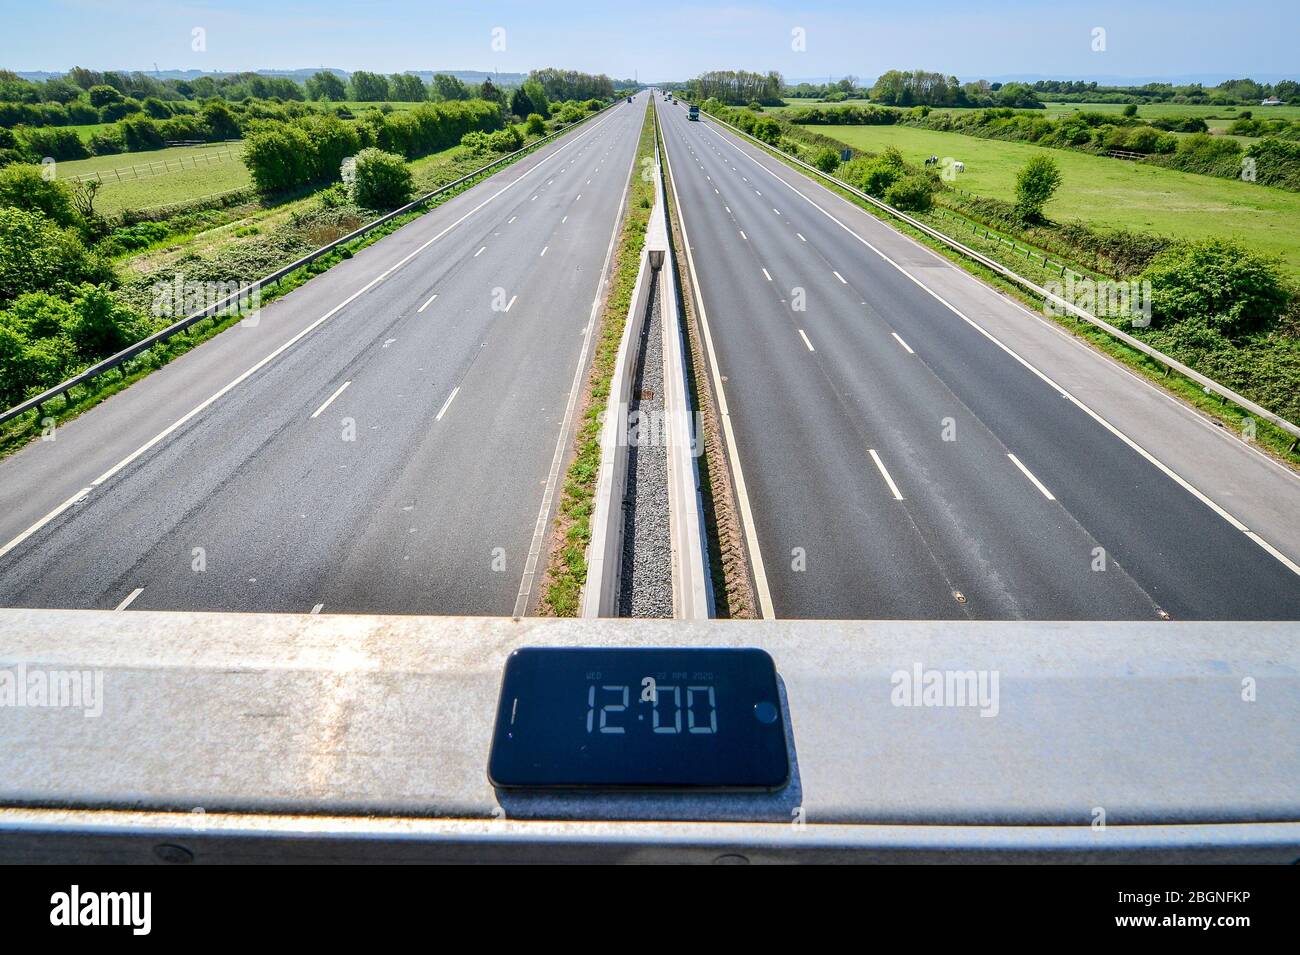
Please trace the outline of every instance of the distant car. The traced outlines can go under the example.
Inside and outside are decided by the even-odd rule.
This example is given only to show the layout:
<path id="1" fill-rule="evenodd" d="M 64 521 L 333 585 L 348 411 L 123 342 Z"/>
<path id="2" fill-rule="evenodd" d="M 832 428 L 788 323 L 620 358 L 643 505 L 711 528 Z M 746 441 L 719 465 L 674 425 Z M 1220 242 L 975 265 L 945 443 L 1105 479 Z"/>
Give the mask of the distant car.
<path id="1" fill-rule="evenodd" d="M 632 102 L 632 98 L 633 97 L 629 96 L 627 98 L 627 103 L 631 103 Z"/>

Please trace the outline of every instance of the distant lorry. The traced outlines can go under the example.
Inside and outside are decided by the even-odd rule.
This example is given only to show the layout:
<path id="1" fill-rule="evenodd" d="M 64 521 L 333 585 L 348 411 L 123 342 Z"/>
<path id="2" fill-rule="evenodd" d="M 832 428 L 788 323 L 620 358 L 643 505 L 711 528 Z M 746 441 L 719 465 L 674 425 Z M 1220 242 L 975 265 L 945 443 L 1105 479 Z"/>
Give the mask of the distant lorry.
<path id="1" fill-rule="evenodd" d="M 688 119 L 692 121 L 699 121 L 699 107 L 696 105 L 690 105 L 688 113 Z"/>

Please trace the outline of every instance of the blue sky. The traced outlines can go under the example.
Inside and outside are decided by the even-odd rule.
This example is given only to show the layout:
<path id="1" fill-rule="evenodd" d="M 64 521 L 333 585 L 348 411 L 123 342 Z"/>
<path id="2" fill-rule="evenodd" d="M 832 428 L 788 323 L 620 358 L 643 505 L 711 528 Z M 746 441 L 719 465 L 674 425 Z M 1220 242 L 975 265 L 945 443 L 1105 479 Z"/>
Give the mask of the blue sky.
<path id="1" fill-rule="evenodd" d="M 1300 75 L 1300 4 L 1275 0 L 1246 4 L 1204 0 L 1170 2 L 1046 0 L 859 2 L 796 0 L 785 2 L 696 2 L 586 3 L 570 0 L 499 2 L 488 0 L 311 0 L 2 0 L 5 26 L 0 35 L 0 66 L 21 70 L 62 70 L 74 65 L 108 68 L 230 70 L 332 66 L 350 70 L 474 69 L 510 72 L 551 65 L 650 80 L 684 78 L 712 68 L 777 69 L 788 77 L 873 76 L 886 69 L 924 67 L 968 77 L 1016 74 L 1064 76 Z M 193 29 L 206 30 L 206 51 L 192 50 Z M 793 29 L 805 30 L 806 51 L 792 50 Z M 1105 51 L 1092 50 L 1096 27 L 1105 29 Z M 493 28 L 503 28 L 505 50 L 492 49 Z"/>

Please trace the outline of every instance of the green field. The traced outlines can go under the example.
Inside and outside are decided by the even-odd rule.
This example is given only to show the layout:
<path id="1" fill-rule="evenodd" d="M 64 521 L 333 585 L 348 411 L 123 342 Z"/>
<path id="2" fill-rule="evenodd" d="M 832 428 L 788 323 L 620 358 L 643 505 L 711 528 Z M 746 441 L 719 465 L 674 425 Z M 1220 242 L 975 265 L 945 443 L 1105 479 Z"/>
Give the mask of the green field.
<path id="1" fill-rule="evenodd" d="M 58 177 L 71 179 L 96 172 L 103 182 L 95 202 L 97 211 L 109 214 L 128 208 L 138 209 L 178 202 L 246 187 L 252 183 L 249 171 L 238 157 L 243 145 L 238 142 L 167 148 L 159 150 L 92 157 L 87 159 L 59 162 L 56 168 Z"/>
<path id="2" fill-rule="evenodd" d="M 1208 126 L 1213 130 L 1224 130 L 1244 112 L 1251 112 L 1254 119 L 1276 118 L 1292 120 L 1300 119 L 1300 105 L 1285 105 L 1268 107 L 1254 106 L 1207 106 L 1187 104 L 1151 104 L 1138 106 L 1138 117 L 1147 120 L 1163 117 L 1185 118 L 1194 116 L 1206 118 Z M 1108 104 L 1045 102 L 1043 111 L 1030 111 L 1052 118 L 1077 112 L 1091 112 L 1121 115 L 1125 104 Z M 814 99 L 786 98 L 786 107 L 766 107 L 765 112 L 780 113 L 797 106 L 822 105 L 829 107 L 848 105 L 868 106 L 873 104 L 869 100 L 857 99 L 847 100 L 842 103 L 824 104 Z M 934 112 L 966 112 L 967 108 L 949 107 L 935 107 Z"/>
<path id="3" fill-rule="evenodd" d="M 1181 172 L 1143 163 L 1128 162 L 1069 150 L 1060 150 L 901 126 L 806 126 L 811 131 L 824 134 L 873 153 L 894 145 L 908 161 L 919 163 L 931 155 L 958 159 L 966 164 L 954 185 L 974 194 L 1007 200 L 1014 199 L 1014 176 L 1032 154 L 1046 153 L 1056 161 L 1064 177 L 1059 193 L 1047 206 L 1047 214 L 1058 222 L 1079 219 L 1092 225 L 1143 230 L 1188 239 L 1233 236 L 1259 252 L 1280 257 L 1289 273 L 1300 278 L 1300 194 L 1238 181 Z"/>

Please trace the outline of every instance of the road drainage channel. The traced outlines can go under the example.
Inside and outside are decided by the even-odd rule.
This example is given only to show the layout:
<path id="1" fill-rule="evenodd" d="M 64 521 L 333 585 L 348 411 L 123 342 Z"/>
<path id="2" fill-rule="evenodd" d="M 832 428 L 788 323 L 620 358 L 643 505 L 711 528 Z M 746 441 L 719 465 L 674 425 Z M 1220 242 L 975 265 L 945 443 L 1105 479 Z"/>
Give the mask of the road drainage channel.
<path id="1" fill-rule="evenodd" d="M 582 600 L 582 616 L 705 619 L 712 615 L 713 605 L 696 460 L 696 428 L 688 391 L 679 300 L 670 255 L 662 173 L 656 150 L 655 193 L 638 274 L 610 386 L 601 439 L 601 458 L 595 493 L 587 577 Z"/>

